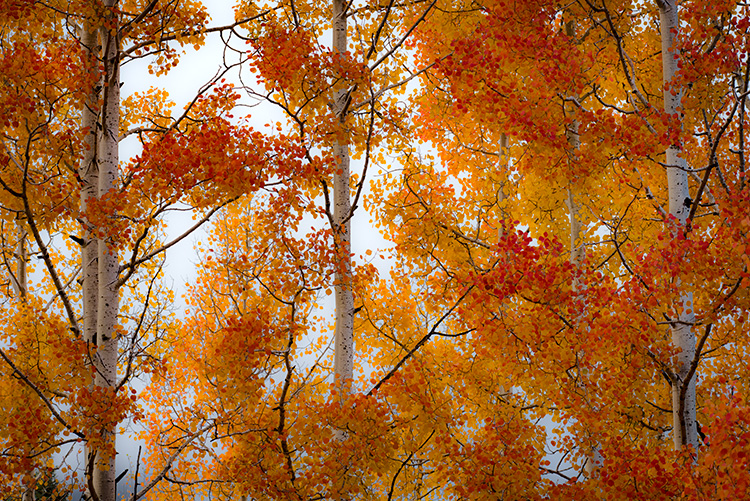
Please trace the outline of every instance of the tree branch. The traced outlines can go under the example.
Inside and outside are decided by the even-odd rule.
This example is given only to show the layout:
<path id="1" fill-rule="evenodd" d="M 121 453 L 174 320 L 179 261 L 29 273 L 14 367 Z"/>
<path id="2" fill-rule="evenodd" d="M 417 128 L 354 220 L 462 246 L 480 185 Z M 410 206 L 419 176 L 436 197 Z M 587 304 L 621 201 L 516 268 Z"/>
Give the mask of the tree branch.
<path id="1" fill-rule="evenodd" d="M 117 287 L 122 286 L 133 274 L 137 266 L 151 259 L 155 256 L 164 252 L 187 237 L 204 224 L 218 211 L 224 207 L 240 198 L 239 196 L 230 199 L 218 206 L 210 210 L 204 217 L 182 234 L 170 242 L 143 256 L 136 258 L 136 252 L 131 257 L 131 261 L 127 264 L 120 267 L 119 274 L 127 270 L 127 274 L 118 280 Z"/>
<path id="2" fill-rule="evenodd" d="M 432 336 L 438 334 L 437 329 L 440 325 L 461 303 L 468 295 L 475 286 L 471 285 L 448 311 L 434 324 L 429 332 L 423 336 L 417 344 L 403 356 L 391 370 L 367 392 L 366 396 L 371 396 L 385 383 L 394 376 L 407 360 L 413 356 L 416 351 L 429 341 Z"/>
<path id="3" fill-rule="evenodd" d="M 165 477 L 174 462 L 181 453 L 186 448 L 201 434 L 213 427 L 213 422 L 197 430 L 184 440 L 184 441 L 167 460 L 160 473 L 154 476 L 151 482 L 139 492 L 133 495 L 133 501 L 143 497 Z"/>
<path id="4" fill-rule="evenodd" d="M 0 356 L 13 370 L 24 383 L 36 393 L 53 415 L 65 428 L 73 433 L 80 438 L 85 438 L 85 435 L 81 432 L 72 428 L 57 410 L 52 403 L 44 394 L 40 388 L 35 384 L 19 369 L 16 366 L 6 354 L 2 348 L 0 348 Z"/>

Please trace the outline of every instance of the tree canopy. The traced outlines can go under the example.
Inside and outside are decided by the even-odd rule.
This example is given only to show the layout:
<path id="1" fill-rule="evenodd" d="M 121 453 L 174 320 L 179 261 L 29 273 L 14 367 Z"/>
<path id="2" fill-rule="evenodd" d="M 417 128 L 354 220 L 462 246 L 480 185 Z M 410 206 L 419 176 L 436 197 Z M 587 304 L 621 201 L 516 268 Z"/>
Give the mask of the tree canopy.
<path id="1" fill-rule="evenodd" d="M 750 188 L 745 171 L 750 74 L 750 5 L 736 0 L 582 0 L 244 1 L 207 6 L 196 0 L 9 0 L 0 4 L 0 489 L 12 499 L 58 498 L 82 491 L 91 501 L 119 500 L 130 481 L 129 500 L 251 500 L 744 499 L 750 495 L 749 321 Z M 144 58 L 155 76 L 190 63 L 208 41 L 221 44 L 223 58 L 214 67 L 194 66 L 202 85 L 181 110 L 171 101 L 169 86 L 129 90 L 127 65 Z M 184 292 L 163 269 L 196 240 L 195 279 L 186 286 L 187 311 L 175 311 L 175 295 Z M 142 445 L 135 471 L 122 472 L 115 462 L 126 427 Z M 168 222 L 175 213 L 193 216 L 187 231 L 175 232 Z M 210 11 L 234 8 L 234 23 L 213 24 Z M 377 231 L 387 246 L 358 250 Z M 61 459 L 75 454 L 83 458 L 76 469 Z"/>

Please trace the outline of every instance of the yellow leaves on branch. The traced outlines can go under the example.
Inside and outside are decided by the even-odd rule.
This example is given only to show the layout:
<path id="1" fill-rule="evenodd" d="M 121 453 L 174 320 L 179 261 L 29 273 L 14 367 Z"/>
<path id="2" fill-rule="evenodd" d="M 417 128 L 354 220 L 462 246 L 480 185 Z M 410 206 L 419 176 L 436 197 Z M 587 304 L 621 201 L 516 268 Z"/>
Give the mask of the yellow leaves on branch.
<path id="1" fill-rule="evenodd" d="M 66 423 L 60 422 L 40 398 L 39 393 L 55 406 L 63 407 L 70 404 L 68 390 L 82 384 L 87 373 L 84 367 L 85 346 L 71 339 L 66 326 L 60 319 L 47 315 L 33 300 L 31 304 L 4 305 L 1 316 L 2 323 L 5 327 L 0 334 L 3 352 L 15 369 L 5 359 L 0 367 L 0 405 L 4 410 L 0 419 L 0 440 L 3 450 L 12 450 L 14 454 L 0 458 L 0 481 L 5 482 L 19 474 L 24 474 L 43 465 L 50 446 L 57 442 L 56 437 L 65 430 L 76 431 L 72 427 L 64 428 L 70 414 L 63 412 Z"/>
<path id="2" fill-rule="evenodd" d="M 203 3 L 194 0 L 160 3 L 155 8 L 150 0 L 128 0 L 119 4 L 120 24 L 125 27 L 123 44 L 126 52 L 136 57 L 153 54 L 154 59 L 148 71 L 157 75 L 164 75 L 179 63 L 181 54 L 171 41 L 176 41 L 182 49 L 188 44 L 196 51 L 205 44 L 205 31 L 210 17 Z M 136 18 L 140 22 L 132 23 Z"/>
<path id="3" fill-rule="evenodd" d="M 141 419 L 142 415 L 136 402 L 135 390 L 125 387 L 117 388 L 94 386 L 92 387 L 80 387 L 72 397 L 70 402 L 72 406 L 69 422 L 70 428 L 86 436 L 86 443 L 90 450 L 96 450 L 106 458 L 113 457 L 116 453 L 114 441 L 107 434 L 102 434 L 101 430 L 110 430 L 127 418 L 136 422 Z"/>
<path id="4" fill-rule="evenodd" d="M 120 122 L 120 132 L 121 136 L 133 127 L 144 128 L 155 133 L 160 130 L 166 130 L 172 123 L 170 112 L 175 103 L 169 99 L 169 95 L 166 90 L 152 87 L 147 91 L 134 93 L 125 98 L 122 103 L 123 109 Z"/>
<path id="5" fill-rule="evenodd" d="M 164 496 L 205 496 L 214 485 L 227 486 L 218 496 L 274 499 L 497 498 L 553 499 L 747 497 L 747 367 L 749 198 L 744 163 L 748 13 L 733 2 L 681 2 L 680 72 L 663 86 L 656 6 L 629 2 L 562 4 L 550 0 L 350 4 L 350 50 L 339 55 L 320 41 L 331 25 L 326 4 L 309 1 L 238 5 L 236 17 L 258 16 L 242 27 L 258 88 L 244 90 L 219 80 L 175 118 L 167 91 L 154 88 L 123 100 L 119 134 L 138 133 L 144 148 L 124 166 L 120 185 L 77 211 L 82 181 L 76 177 L 83 150 L 79 115 L 98 75 L 89 76 L 69 19 L 90 19 L 110 32 L 120 26 L 123 59 L 153 55 L 153 72 L 164 73 L 178 62 L 179 45 L 201 46 L 208 17 L 200 3 L 129 0 L 109 12 L 98 2 L 73 2 L 66 17 L 39 3 L 12 1 L 0 5 L 7 26 L 1 47 L 1 219 L 18 232 L 37 222 L 43 235 L 28 246 L 39 257 L 42 244 L 63 283 L 29 287 L 29 299 L 6 295 L 2 313 L 4 351 L 20 370 L 0 369 L 0 441 L 9 454 L 0 465 L 3 486 L 40 465 L 48 445 L 66 434 L 84 438 L 88 447 L 111 457 L 115 452 L 106 432 L 130 417 L 144 422 L 151 472 L 169 466 L 177 481 L 159 486 Z M 71 334 L 80 314 L 76 245 L 59 250 L 60 230 L 76 235 L 79 222 L 134 261 L 161 245 L 165 211 L 185 207 L 214 219 L 189 296 L 190 314 L 180 323 L 162 312 L 174 299 L 160 281 L 160 261 L 145 263 L 128 286 L 116 314 L 134 330 L 117 329 L 136 370 L 151 374 L 150 387 L 141 394 L 90 385 L 94 348 Z M 355 375 L 352 394 L 337 395 L 332 380 L 330 332 L 336 329 L 319 308 L 342 282 L 332 279 L 343 258 L 333 244 L 331 185 L 334 144 L 348 144 L 354 172 L 348 181 L 353 196 L 378 166 L 384 168 L 359 202 L 392 245 L 391 276 L 381 279 L 373 264 L 354 265 Z M 678 352 L 669 340 L 687 283 L 694 291 L 695 331 L 706 341 L 694 375 L 700 380 L 699 419 L 707 436 L 698 457 L 667 451 L 665 438 L 672 430 L 669 389 Z M 691 199 L 676 202 L 692 210 L 689 228 L 669 214 L 664 149 L 677 144 L 688 162 Z M 27 259 L 16 236 L 4 228 L 2 283 Z M 286 118 L 241 116 L 246 90 L 285 111 Z M 595 450 L 602 456 L 598 471 L 586 479 L 553 464 L 549 454 L 560 454 L 577 471 Z M 685 93 L 680 113 L 663 113 L 662 98 Z M 61 296 L 74 302 L 67 323 L 56 316 Z M 365 233 L 357 207 L 352 215 L 355 238 Z M 263 133 L 247 125 L 256 117 L 269 124 Z"/>

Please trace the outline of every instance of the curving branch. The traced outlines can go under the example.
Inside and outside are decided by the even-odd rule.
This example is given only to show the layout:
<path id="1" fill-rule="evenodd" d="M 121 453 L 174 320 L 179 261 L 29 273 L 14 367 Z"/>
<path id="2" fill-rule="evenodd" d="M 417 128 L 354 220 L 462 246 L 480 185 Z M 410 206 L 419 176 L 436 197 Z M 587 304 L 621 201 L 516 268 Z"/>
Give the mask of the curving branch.
<path id="1" fill-rule="evenodd" d="M 199 436 L 213 427 L 214 423 L 210 423 L 189 435 L 184 441 L 173 453 L 167 460 L 161 471 L 156 475 L 153 478 L 150 483 L 145 486 L 141 491 L 133 494 L 133 500 L 141 499 L 162 480 L 163 480 L 171 468 L 173 464 L 182 452 L 186 448 Z"/>
<path id="2" fill-rule="evenodd" d="M 0 348 L 0 356 L 12 369 L 17 376 L 30 388 L 36 393 L 53 415 L 66 429 L 70 431 L 78 437 L 84 439 L 85 435 L 68 424 L 49 399 L 44 394 L 42 390 L 34 383 L 15 365 L 2 348 Z"/>
<path id="3" fill-rule="evenodd" d="M 185 232 L 171 241 L 156 249 L 140 257 L 137 257 L 138 246 L 136 247 L 132 255 L 129 263 L 120 266 L 120 273 L 127 271 L 126 275 L 119 279 L 117 285 L 118 288 L 124 284 L 132 275 L 135 271 L 137 266 L 164 252 L 190 235 L 204 224 L 209 221 L 212 216 L 227 205 L 237 200 L 241 196 L 237 196 L 230 199 L 218 206 L 212 209 L 202 218 Z M 144 233 L 139 240 L 146 238 Z"/>

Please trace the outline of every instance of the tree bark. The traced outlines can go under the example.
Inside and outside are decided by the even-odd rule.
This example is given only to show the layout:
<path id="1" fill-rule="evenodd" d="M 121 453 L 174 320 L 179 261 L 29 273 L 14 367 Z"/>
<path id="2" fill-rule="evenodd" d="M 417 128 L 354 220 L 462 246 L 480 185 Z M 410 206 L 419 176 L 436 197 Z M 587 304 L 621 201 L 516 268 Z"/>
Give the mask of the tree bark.
<path id="1" fill-rule="evenodd" d="M 352 286 L 350 203 L 350 160 L 348 143 L 345 137 L 345 124 L 349 94 L 347 89 L 343 88 L 336 92 L 334 107 L 342 132 L 332 147 L 337 162 L 334 175 L 334 195 L 333 234 L 337 261 L 334 278 L 335 302 L 335 351 L 334 370 L 335 384 L 341 400 L 345 399 L 351 391 L 351 383 L 353 375 L 354 345 L 354 302 Z M 333 0 L 333 49 L 335 53 L 343 55 L 347 49 L 347 23 L 345 10 L 348 2 L 342 0 Z"/>
<path id="2" fill-rule="evenodd" d="M 583 240 L 583 223 L 580 212 L 581 208 L 579 201 L 580 197 L 580 183 L 574 169 L 578 161 L 580 146 L 579 122 L 574 119 L 566 131 L 566 137 L 569 147 L 569 161 L 571 165 L 571 174 L 568 180 L 567 198 L 566 203 L 568 210 L 570 225 L 570 262 L 578 270 L 581 266 L 586 256 L 585 246 Z M 590 436 L 589 432 L 587 438 L 591 443 L 590 448 L 586 453 L 586 461 L 584 465 L 585 476 L 591 477 L 602 463 L 603 459 L 601 455 L 599 445 Z M 576 37 L 576 22 L 571 20 L 565 23 L 566 35 L 572 39 Z M 573 281 L 572 286 L 574 293 L 582 291 L 585 286 L 581 284 L 577 276 Z M 585 381 L 581 386 L 587 405 L 591 406 Z M 580 323 L 580 319 L 586 314 L 585 305 L 583 310 L 576 314 L 576 328 Z M 583 358 L 584 353 L 582 349 L 579 353 L 579 358 Z M 584 379 L 587 374 L 583 373 Z"/>
<path id="3" fill-rule="evenodd" d="M 119 41 L 117 37 L 117 14 L 114 10 L 118 0 L 105 0 L 104 6 L 107 10 L 106 24 L 99 29 L 104 65 L 104 77 L 100 132 L 98 136 L 98 198 L 103 197 L 116 187 L 119 165 L 119 124 L 120 102 Z M 98 263 L 98 302 L 96 314 L 96 350 L 94 358 L 95 377 L 94 384 L 98 387 L 110 390 L 109 396 L 113 397 L 117 376 L 118 342 L 115 328 L 119 306 L 117 281 L 118 275 L 118 256 L 113 234 L 104 234 L 97 237 Z M 116 425 L 102 426 L 100 432 L 109 450 L 97 450 L 92 473 L 92 485 L 100 501 L 115 501 L 116 497 L 114 449 L 116 437 Z"/>
<path id="4" fill-rule="evenodd" d="M 681 351 L 678 356 L 678 364 L 674 371 L 675 379 L 672 384 L 673 441 L 675 449 L 690 445 L 697 448 L 696 399 L 695 378 L 687 379 L 691 363 L 694 357 L 696 340 L 693 326 L 695 319 L 692 294 L 682 284 L 678 317 L 672 320 L 672 344 Z M 680 85 L 675 85 L 678 68 L 679 52 L 675 42 L 679 29 L 678 9 L 676 0 L 656 0 L 660 13 L 660 27 L 661 31 L 664 93 L 664 111 L 671 115 L 681 117 L 682 89 Z M 690 206 L 687 166 L 686 160 L 681 155 L 681 144 L 670 145 L 666 152 L 669 204 L 669 212 L 677 221 L 680 228 L 686 227 Z"/>
<path id="5" fill-rule="evenodd" d="M 28 255 L 26 245 L 27 232 L 22 219 L 16 219 L 15 224 L 15 228 L 18 240 L 16 246 L 15 258 L 16 270 L 11 273 L 11 282 L 15 293 L 21 302 L 25 302 L 28 288 L 28 278 L 27 267 Z"/>
<path id="6" fill-rule="evenodd" d="M 83 243 L 81 248 L 83 316 L 83 339 L 92 345 L 95 339 L 98 297 L 98 246 L 85 215 L 90 201 L 97 198 L 98 188 L 97 143 L 99 106 L 99 93 L 97 89 L 102 83 L 99 73 L 98 63 L 100 51 L 96 30 L 88 19 L 82 26 L 81 44 L 86 54 L 87 67 L 86 72 L 91 78 L 91 88 L 86 98 L 82 112 L 81 123 L 82 129 L 87 131 L 84 141 L 84 150 L 78 170 L 80 186 L 80 208 L 82 216 L 81 239 Z"/>
<path id="7" fill-rule="evenodd" d="M 339 403 L 343 403 L 351 393 L 352 387 L 354 356 L 354 302 L 352 285 L 351 238 L 350 159 L 346 127 L 346 121 L 349 93 L 345 87 L 338 90 L 334 96 L 334 112 L 339 123 L 339 134 L 332 146 L 336 163 L 333 181 L 333 215 L 332 220 L 335 256 L 334 286 L 335 298 L 334 390 Z M 343 0 L 333 0 L 332 22 L 333 28 L 333 52 L 342 55 L 347 51 L 347 25 L 346 12 L 347 2 Z M 339 493 L 333 497 L 338 500 L 344 500 L 348 498 L 340 493 L 345 488 L 347 466 L 343 458 L 339 458 L 340 466 L 338 477 L 333 480 Z M 334 431 L 334 437 L 339 441 L 346 440 L 346 432 L 339 428 Z"/>

